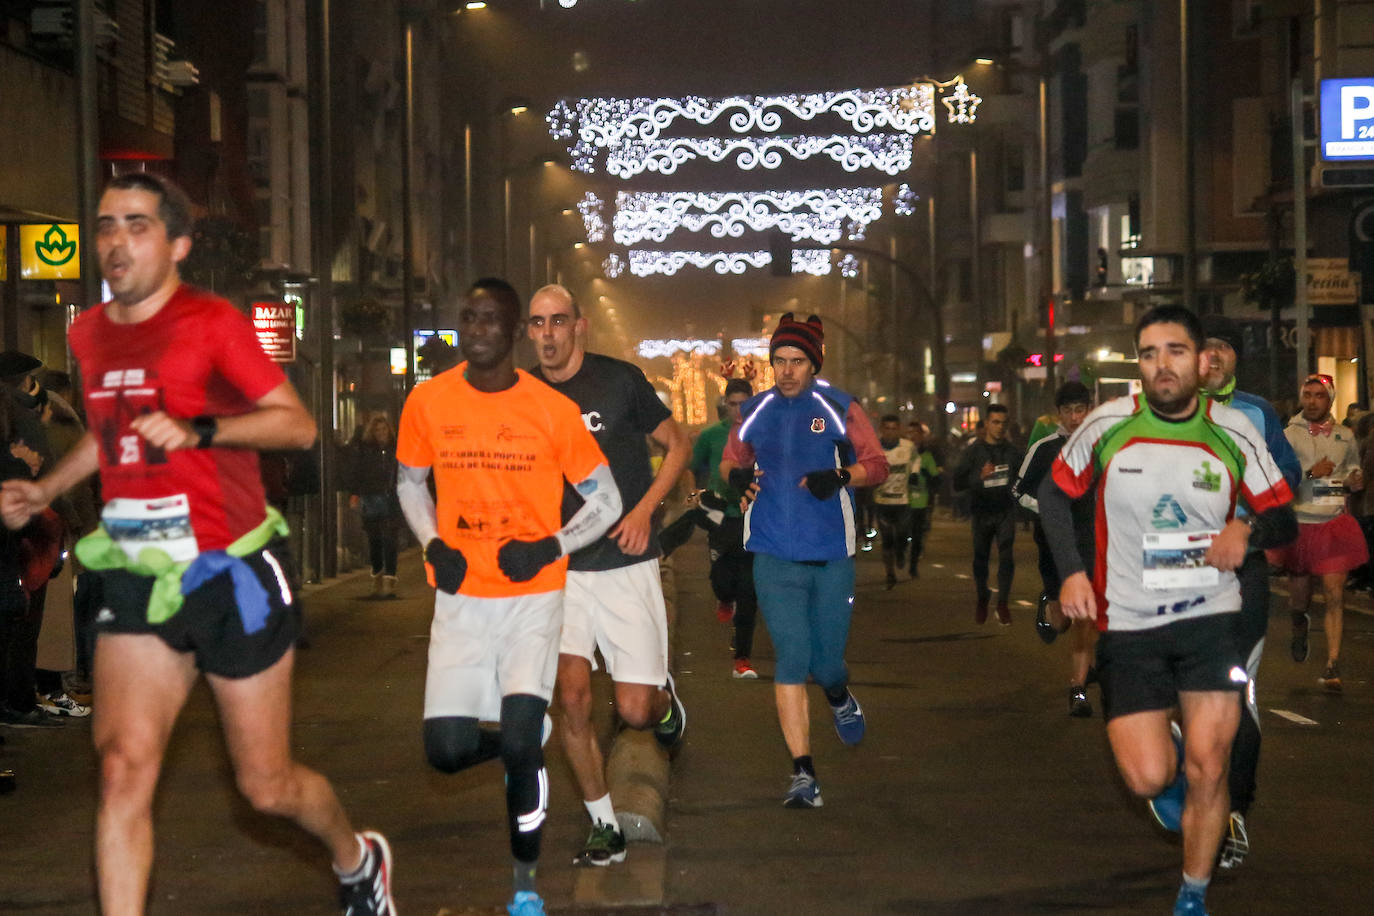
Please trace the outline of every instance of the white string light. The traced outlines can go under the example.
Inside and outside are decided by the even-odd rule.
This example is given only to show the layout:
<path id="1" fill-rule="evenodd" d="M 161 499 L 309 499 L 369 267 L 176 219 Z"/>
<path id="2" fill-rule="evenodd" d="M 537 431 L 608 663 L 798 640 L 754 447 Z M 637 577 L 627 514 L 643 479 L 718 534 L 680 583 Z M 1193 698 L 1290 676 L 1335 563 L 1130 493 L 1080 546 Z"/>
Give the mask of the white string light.
<path id="1" fill-rule="evenodd" d="M 917 202 L 920 198 L 908 183 L 902 183 L 899 187 L 894 199 L 894 211 L 897 216 L 911 216 L 915 214 Z"/>
<path id="2" fill-rule="evenodd" d="M 628 252 L 630 273 L 639 277 L 659 275 L 672 276 L 685 267 L 714 270 L 717 274 L 743 274 L 747 269 L 768 267 L 772 262 L 768 251 L 737 252 L 671 251 L 657 251 L 641 249 L 632 249 Z M 818 276 L 828 275 L 832 269 L 829 250 L 796 250 L 792 252 L 793 271 Z"/>
<path id="3" fill-rule="evenodd" d="M 857 257 L 852 253 L 847 252 L 841 258 L 839 264 L 839 269 L 842 277 L 850 279 L 857 277 L 859 272 L 859 262 Z"/>
<path id="4" fill-rule="evenodd" d="M 603 215 L 604 202 L 593 193 L 588 191 L 576 206 L 582 217 L 587 237 L 588 243 L 597 243 L 602 241 L 605 236 L 606 225 Z"/>
<path id="5" fill-rule="evenodd" d="M 626 265 L 624 259 L 618 254 L 613 252 L 604 259 L 602 265 L 604 275 L 608 278 L 612 279 L 620 277 L 623 273 Z"/>
<path id="6" fill-rule="evenodd" d="M 686 354 L 704 356 L 713 356 L 721 353 L 722 345 L 721 340 L 687 339 L 650 339 L 641 341 L 636 348 L 637 355 L 643 358 L 657 358 L 670 357 L 680 354 Z"/>
<path id="7" fill-rule="evenodd" d="M 882 216 L 882 189 L 870 187 L 797 190 L 702 192 L 618 192 L 613 220 L 615 242 L 627 246 L 645 241 L 662 242 L 679 228 L 692 232 L 709 231 L 714 238 L 739 237 L 747 230 L 766 231 L 777 227 L 797 242 L 811 240 L 825 245 L 836 241 L 847 231 L 851 239 L 862 237 L 863 228 Z"/>
<path id="8" fill-rule="evenodd" d="M 766 359 L 769 355 L 770 337 L 756 337 L 754 338 L 737 338 L 731 340 L 731 348 L 733 352 L 741 356 L 748 356 L 761 357 Z"/>
<path id="9" fill-rule="evenodd" d="M 954 91 L 942 96 L 941 100 L 948 110 L 948 117 L 949 123 L 967 124 L 976 121 L 976 110 L 982 99 L 970 91 L 967 85 L 960 76 L 955 78 Z"/>
<path id="10" fill-rule="evenodd" d="M 894 175 L 911 166 L 913 138 L 905 134 L 874 134 L 869 135 L 802 135 L 778 137 L 700 137 L 629 141 L 607 151 L 605 165 L 608 174 L 625 180 L 648 170 L 670 176 L 682 164 L 701 157 L 717 164 L 733 156 L 737 168 L 748 171 L 758 167 L 777 169 L 787 156 L 801 161 L 824 154 L 849 172 L 872 168 Z M 573 168 L 587 173 L 595 170 L 591 159 L 576 159 Z"/>

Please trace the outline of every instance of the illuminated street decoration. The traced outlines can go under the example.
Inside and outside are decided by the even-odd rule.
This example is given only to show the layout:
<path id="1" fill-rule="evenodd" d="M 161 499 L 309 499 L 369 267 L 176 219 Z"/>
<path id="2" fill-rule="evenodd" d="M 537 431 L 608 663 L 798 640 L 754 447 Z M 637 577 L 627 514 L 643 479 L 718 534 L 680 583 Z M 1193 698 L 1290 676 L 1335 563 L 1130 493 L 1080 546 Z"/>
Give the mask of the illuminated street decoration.
<path id="1" fill-rule="evenodd" d="M 635 276 L 644 277 L 658 275 L 671 276 L 688 266 L 700 269 L 712 269 L 719 274 L 742 274 L 750 268 L 766 268 L 772 261 L 768 251 L 737 252 L 661 251 L 632 249 L 628 252 L 630 272 Z M 832 270 L 829 250 L 817 250 L 796 250 L 792 252 L 793 271 L 818 276 L 828 275 Z"/>
<path id="2" fill-rule="evenodd" d="M 661 358 L 684 354 L 706 356 L 714 356 L 720 353 L 723 343 L 718 339 L 713 340 L 695 339 L 649 339 L 640 341 L 636 349 L 636 354 L 642 358 Z"/>
<path id="3" fill-rule="evenodd" d="M 766 336 L 753 338 L 736 338 L 731 340 L 731 348 L 733 352 L 741 356 L 749 356 L 767 358 L 769 354 L 770 338 Z"/>
<path id="4" fill-rule="evenodd" d="M 618 192 L 613 220 L 615 242 L 627 246 L 645 241 L 662 242 L 678 228 L 691 232 L 709 231 L 715 238 L 740 237 L 746 230 L 763 231 L 778 228 L 798 242 L 811 240 L 823 244 L 834 243 L 847 231 L 851 239 L 861 238 L 865 227 L 882 216 L 882 189 L 870 187 L 797 190 L 705 192 Z"/>
<path id="5" fill-rule="evenodd" d="M 776 169 L 789 157 L 802 161 L 824 154 L 849 172 L 872 168 L 894 175 L 910 167 L 912 159 L 912 138 L 904 134 L 872 134 L 868 135 L 804 135 L 773 137 L 697 137 L 628 141 L 606 151 L 605 171 L 612 176 L 627 179 L 648 171 L 670 176 L 682 164 L 701 157 L 717 164 L 734 156 L 734 164 L 743 171 L 758 168 Z M 587 173 L 595 170 L 591 159 L 575 158 L 573 168 Z"/>
<path id="6" fill-rule="evenodd" d="M 608 278 L 612 279 L 620 277 L 623 273 L 625 268 L 625 263 L 623 258 L 617 253 L 610 253 L 603 261 L 602 266 L 604 275 Z"/>
<path id="7" fill-rule="evenodd" d="M 859 262 L 857 257 L 851 253 L 845 253 L 839 263 L 839 268 L 841 276 L 845 278 L 850 279 L 857 277 L 859 272 Z"/>
<path id="8" fill-rule="evenodd" d="M 967 124 L 976 121 L 976 110 L 982 99 L 970 91 L 961 76 L 954 79 L 954 91 L 943 95 L 941 100 L 948 110 L 948 117 L 949 123 Z"/>
<path id="9" fill-rule="evenodd" d="M 899 187 L 894 199 L 894 211 L 897 216 L 911 216 L 915 214 L 917 202 L 920 198 L 907 183 L 902 183 Z"/>
<path id="10" fill-rule="evenodd" d="M 588 243 L 597 243 L 602 241 L 605 236 L 606 223 L 602 214 L 604 202 L 593 193 L 588 191 L 576 206 L 582 217 L 587 237 Z"/>

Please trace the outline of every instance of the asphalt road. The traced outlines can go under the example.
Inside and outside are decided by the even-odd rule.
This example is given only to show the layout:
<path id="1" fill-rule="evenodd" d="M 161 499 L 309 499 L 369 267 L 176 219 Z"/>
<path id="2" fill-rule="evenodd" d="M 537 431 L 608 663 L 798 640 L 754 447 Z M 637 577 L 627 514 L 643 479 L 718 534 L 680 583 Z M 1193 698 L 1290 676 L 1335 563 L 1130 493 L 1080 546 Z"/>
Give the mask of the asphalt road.
<path id="1" fill-rule="evenodd" d="M 849 656 L 854 689 L 868 714 L 868 737 L 858 749 L 839 745 L 818 691 L 812 691 L 814 753 L 826 805 L 817 811 L 782 809 L 790 766 L 776 726 L 769 680 L 773 658 L 761 626 L 755 655 L 761 681 L 730 678 L 729 628 L 716 622 L 701 537 L 676 555 L 680 599 L 675 663 L 690 722 L 684 747 L 673 763 L 666 845 L 633 847 L 628 864 L 595 874 L 570 867 L 587 823 L 555 739 L 548 746 L 552 800 L 539 883 L 552 912 L 788 914 L 942 914 L 1169 913 L 1178 881 L 1180 849 L 1123 790 L 1112 765 L 1101 720 L 1066 716 L 1067 649 L 1034 638 L 1031 603 L 1038 589 L 1030 534 L 1018 532 L 1013 626 L 974 625 L 966 526 L 938 520 L 920 578 L 885 591 L 877 553 L 862 554 Z M 355 822 L 385 831 L 396 853 L 396 896 L 402 914 L 491 913 L 510 896 L 502 779 L 494 763 L 451 777 L 427 769 L 420 747 L 420 713 L 429 606 L 413 555 L 403 559 L 401 600 L 369 602 L 365 575 L 314 588 L 306 596 L 311 647 L 298 654 L 295 745 L 301 759 L 329 775 Z M 1369 672 L 1374 665 L 1368 600 L 1346 618 L 1345 695 L 1329 697 L 1315 683 L 1326 647 L 1316 627 L 1311 660 L 1300 666 L 1288 659 L 1287 615 L 1279 598 L 1258 688 L 1266 732 L 1259 793 L 1251 819 L 1252 854 L 1240 871 L 1217 879 L 1208 899 L 1213 914 L 1352 914 L 1368 912 L 1362 876 L 1374 839 L 1370 820 L 1374 723 Z M 321 849 L 294 827 L 253 813 L 234 792 L 212 703 L 200 687 L 179 722 L 157 802 L 158 860 L 150 913 L 333 913 L 333 881 Z M 95 770 L 86 722 L 50 731 L 4 729 L 0 765 L 17 771 L 18 789 L 0 798 L 0 913 L 93 914 L 91 871 Z"/>

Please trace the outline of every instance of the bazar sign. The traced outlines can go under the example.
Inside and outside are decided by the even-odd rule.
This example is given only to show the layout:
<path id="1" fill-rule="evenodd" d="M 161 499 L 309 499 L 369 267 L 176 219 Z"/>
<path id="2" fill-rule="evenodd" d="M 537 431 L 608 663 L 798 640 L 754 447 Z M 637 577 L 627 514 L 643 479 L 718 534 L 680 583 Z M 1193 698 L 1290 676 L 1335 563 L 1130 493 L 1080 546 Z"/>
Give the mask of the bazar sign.
<path id="1" fill-rule="evenodd" d="M 1358 302 L 1358 279 L 1349 269 L 1349 261 L 1345 258 L 1308 258 L 1306 262 L 1307 270 L 1307 302 L 1312 305 L 1352 305 Z"/>
<path id="2" fill-rule="evenodd" d="M 77 224 L 27 224 L 19 226 L 21 278 L 28 280 L 80 279 L 79 235 Z"/>
<path id="3" fill-rule="evenodd" d="M 276 300 L 256 301 L 251 304 L 252 318 L 259 342 L 266 354 L 275 362 L 293 362 L 296 357 L 295 342 L 296 310 L 294 304 Z"/>

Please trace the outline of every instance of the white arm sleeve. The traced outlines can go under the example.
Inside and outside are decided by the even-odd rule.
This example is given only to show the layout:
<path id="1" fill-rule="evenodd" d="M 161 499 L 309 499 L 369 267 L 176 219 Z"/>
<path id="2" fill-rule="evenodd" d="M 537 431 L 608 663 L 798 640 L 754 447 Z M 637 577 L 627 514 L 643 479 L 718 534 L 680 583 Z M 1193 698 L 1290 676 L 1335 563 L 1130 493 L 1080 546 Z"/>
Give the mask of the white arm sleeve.
<path id="1" fill-rule="evenodd" d="M 427 485 L 430 467 L 415 468 L 400 463 L 398 472 L 397 495 L 401 508 L 409 526 L 422 547 L 438 536 L 436 507 Z"/>
<path id="2" fill-rule="evenodd" d="M 568 555 L 594 542 L 611 527 L 620 516 L 622 511 L 621 497 L 608 465 L 603 463 L 597 466 L 586 479 L 574 484 L 575 489 L 585 500 L 584 504 L 555 536 L 562 550 L 562 555 Z"/>

